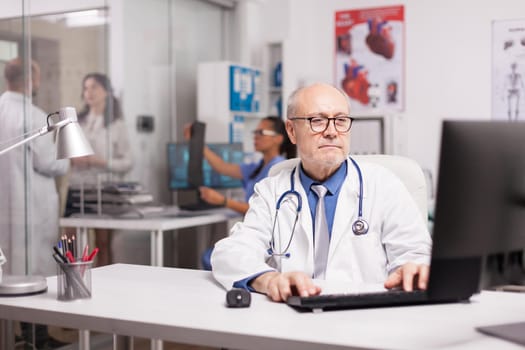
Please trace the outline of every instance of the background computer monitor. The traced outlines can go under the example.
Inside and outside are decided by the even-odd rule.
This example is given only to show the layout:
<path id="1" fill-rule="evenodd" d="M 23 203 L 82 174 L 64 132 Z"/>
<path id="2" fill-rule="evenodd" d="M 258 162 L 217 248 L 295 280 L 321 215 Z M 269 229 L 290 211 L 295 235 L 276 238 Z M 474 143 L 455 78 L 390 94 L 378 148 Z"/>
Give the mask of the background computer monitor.
<path id="1" fill-rule="evenodd" d="M 188 168 L 190 157 L 188 143 L 168 143 L 169 184 L 170 190 L 180 190 L 195 189 L 195 185 L 188 179 Z M 238 188 L 243 186 L 241 180 L 222 175 L 214 171 L 205 159 L 202 163 L 203 186 L 219 189 Z M 207 145 L 209 148 L 227 162 L 236 163 L 241 164 L 244 159 L 244 153 L 242 147 L 242 143 L 213 143 Z"/>
<path id="2" fill-rule="evenodd" d="M 206 124 L 198 121 L 192 123 L 190 131 L 191 135 L 189 142 L 189 155 L 187 169 L 187 181 L 192 188 L 197 188 L 204 185 L 204 176 L 202 167 L 203 161 L 203 154 L 205 141 L 205 130 Z"/>
<path id="3" fill-rule="evenodd" d="M 434 235 L 439 234 L 439 239 L 435 240 L 434 245 L 444 258 L 479 256 L 525 249 L 525 122 L 483 121 L 445 121 L 443 125 L 435 215 Z"/>

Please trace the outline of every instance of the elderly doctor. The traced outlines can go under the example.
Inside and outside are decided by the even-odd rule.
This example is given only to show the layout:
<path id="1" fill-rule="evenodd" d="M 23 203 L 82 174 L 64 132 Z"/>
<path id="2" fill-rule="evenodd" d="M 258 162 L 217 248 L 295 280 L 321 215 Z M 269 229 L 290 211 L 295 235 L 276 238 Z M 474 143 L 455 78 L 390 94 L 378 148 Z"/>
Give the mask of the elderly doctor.
<path id="1" fill-rule="evenodd" d="M 315 84 L 297 90 L 289 97 L 286 126 L 290 139 L 297 147 L 301 163 L 293 169 L 285 170 L 258 183 L 249 202 L 250 208 L 243 221 L 232 228 L 231 235 L 217 243 L 211 259 L 214 277 L 226 288 L 238 287 L 267 294 L 273 301 L 284 301 L 293 293 L 303 296 L 316 295 L 322 291 L 314 279 L 340 280 L 358 284 L 372 284 L 383 283 L 386 288 L 402 287 L 406 290 L 427 288 L 431 243 L 430 235 L 413 199 L 399 179 L 380 165 L 355 163 L 349 157 L 349 137 L 352 120 L 349 116 L 349 103 L 344 93 L 330 85 Z M 362 214 L 365 224 L 356 223 L 361 184 L 362 186 Z M 326 193 L 319 202 L 317 185 L 323 185 Z"/>

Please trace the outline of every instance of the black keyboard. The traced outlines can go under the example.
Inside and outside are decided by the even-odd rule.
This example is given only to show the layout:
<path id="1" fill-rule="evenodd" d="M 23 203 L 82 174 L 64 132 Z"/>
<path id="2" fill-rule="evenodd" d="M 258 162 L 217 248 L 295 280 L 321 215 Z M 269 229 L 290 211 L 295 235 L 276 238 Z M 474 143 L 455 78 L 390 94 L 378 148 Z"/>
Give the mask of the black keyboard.
<path id="1" fill-rule="evenodd" d="M 401 290 L 389 290 L 391 291 L 369 293 L 353 294 L 329 294 L 305 297 L 292 296 L 287 299 L 287 304 L 295 308 L 317 311 L 318 310 L 335 310 L 380 307 L 409 305 L 425 303 L 428 299 L 426 291 L 418 290 L 409 292 Z"/>

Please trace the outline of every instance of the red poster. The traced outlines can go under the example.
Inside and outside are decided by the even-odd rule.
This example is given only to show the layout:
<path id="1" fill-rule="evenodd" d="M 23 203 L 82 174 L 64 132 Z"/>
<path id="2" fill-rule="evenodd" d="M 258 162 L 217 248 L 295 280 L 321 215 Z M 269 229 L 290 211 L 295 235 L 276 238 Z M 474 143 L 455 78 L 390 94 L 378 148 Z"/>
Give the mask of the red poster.
<path id="1" fill-rule="evenodd" d="M 352 113 L 375 110 L 384 111 L 399 111 L 403 109 L 404 91 L 404 6 L 390 6 L 384 7 L 339 11 L 335 13 L 335 85 L 344 90 L 349 96 L 351 100 Z"/>

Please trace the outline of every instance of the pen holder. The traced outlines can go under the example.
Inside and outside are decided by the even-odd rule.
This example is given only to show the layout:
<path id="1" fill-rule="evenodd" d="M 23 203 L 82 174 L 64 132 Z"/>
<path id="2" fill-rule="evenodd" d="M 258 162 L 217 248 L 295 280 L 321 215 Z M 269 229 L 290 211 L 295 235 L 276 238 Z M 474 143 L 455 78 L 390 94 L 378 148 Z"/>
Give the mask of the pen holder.
<path id="1" fill-rule="evenodd" d="M 85 261 L 87 262 L 63 263 L 58 263 L 57 284 L 57 300 L 67 301 L 90 298 L 92 293 L 91 276 L 92 261 Z"/>

